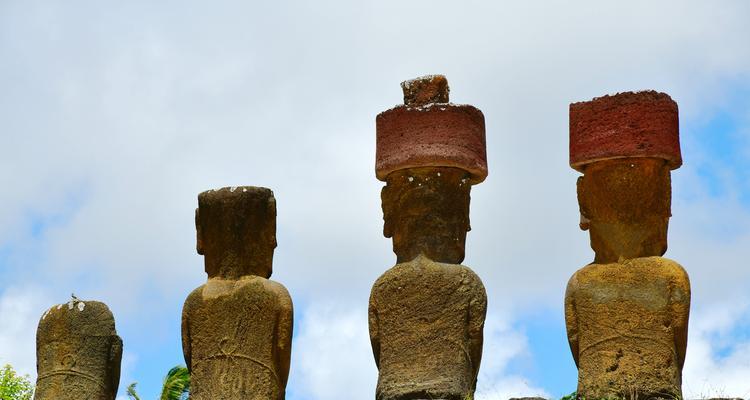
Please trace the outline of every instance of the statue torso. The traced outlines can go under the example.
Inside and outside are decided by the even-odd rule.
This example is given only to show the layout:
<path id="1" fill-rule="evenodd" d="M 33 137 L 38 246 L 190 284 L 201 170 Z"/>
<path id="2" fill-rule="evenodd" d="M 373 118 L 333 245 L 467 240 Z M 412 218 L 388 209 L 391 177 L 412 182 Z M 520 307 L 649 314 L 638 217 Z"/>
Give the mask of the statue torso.
<path id="1" fill-rule="evenodd" d="M 250 276 L 234 280 L 213 279 L 192 292 L 186 301 L 185 309 L 191 356 L 191 399 L 198 400 L 231 399 L 279 399 L 282 394 L 276 368 L 276 330 L 280 307 L 279 293 L 270 286 L 276 284 L 258 276 Z"/>
<path id="2" fill-rule="evenodd" d="M 666 396 L 678 393 L 682 375 L 677 353 L 685 349 L 677 349 L 674 323 L 678 321 L 687 321 L 690 297 L 690 291 L 686 273 L 678 263 L 661 257 L 645 257 L 612 264 L 591 264 L 576 272 L 571 279 L 567 295 L 572 302 L 576 316 L 578 337 L 579 389 L 584 385 L 586 393 L 599 393 L 603 397 L 611 395 L 608 391 L 609 387 L 625 388 L 630 387 L 645 392 L 662 393 Z"/>
<path id="3" fill-rule="evenodd" d="M 474 366 L 470 357 L 470 347 L 469 330 L 472 319 L 470 313 L 472 302 L 486 303 L 486 295 L 482 283 L 473 271 L 462 265 L 436 263 L 424 257 L 419 257 L 413 261 L 399 264 L 387 271 L 378 279 L 373 287 L 370 300 L 370 307 L 376 314 L 380 344 L 380 360 L 377 399 L 463 398 L 466 394 L 472 392 L 475 384 Z M 485 320 L 481 314 L 481 324 Z"/>

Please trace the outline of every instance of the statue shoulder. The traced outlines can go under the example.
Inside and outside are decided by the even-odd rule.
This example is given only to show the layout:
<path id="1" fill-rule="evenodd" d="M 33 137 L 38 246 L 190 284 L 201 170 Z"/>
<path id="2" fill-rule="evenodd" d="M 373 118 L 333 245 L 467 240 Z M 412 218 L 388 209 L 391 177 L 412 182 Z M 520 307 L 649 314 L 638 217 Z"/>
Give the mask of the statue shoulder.
<path id="1" fill-rule="evenodd" d="M 582 275 L 586 275 L 589 270 L 591 266 L 596 264 L 590 264 L 584 267 L 577 270 L 572 274 L 567 283 L 566 290 L 566 297 L 575 291 L 579 288 L 579 281 Z"/>
<path id="2" fill-rule="evenodd" d="M 645 267 L 650 271 L 656 272 L 657 271 L 665 276 L 678 281 L 679 282 L 685 282 L 689 284 L 689 277 L 686 270 L 677 262 L 668 258 L 654 256 L 656 257 L 647 257 L 629 260 L 630 263 Z"/>
<path id="3" fill-rule="evenodd" d="M 478 274 L 469 267 L 462 264 L 456 264 L 452 265 L 448 264 L 444 264 L 450 268 L 454 268 L 457 273 L 461 278 L 463 283 L 473 287 L 484 292 L 486 292 L 484 285 L 481 279 Z"/>
<path id="4" fill-rule="evenodd" d="M 183 306 L 183 310 L 187 310 L 192 307 L 193 304 L 202 300 L 202 294 L 205 284 L 203 284 L 190 292 L 185 301 Z"/>
<path id="5" fill-rule="evenodd" d="M 690 281 L 689 276 L 687 272 L 682 265 L 675 261 L 667 258 L 661 257 L 654 257 L 660 259 L 660 263 L 664 266 L 665 272 L 670 276 L 677 286 L 688 292 L 690 291 Z"/>
<path id="6" fill-rule="evenodd" d="M 577 287 L 581 281 L 585 281 L 589 279 L 593 276 L 598 275 L 600 271 L 607 267 L 609 264 L 590 263 L 580 268 L 574 272 L 571 276 L 568 281 L 568 287 Z"/>
<path id="7" fill-rule="evenodd" d="M 290 295 L 286 287 L 282 284 L 273 280 L 267 279 L 264 283 L 264 287 L 270 292 L 275 295 L 276 298 L 282 306 L 291 308 L 292 304 L 292 300 Z"/>

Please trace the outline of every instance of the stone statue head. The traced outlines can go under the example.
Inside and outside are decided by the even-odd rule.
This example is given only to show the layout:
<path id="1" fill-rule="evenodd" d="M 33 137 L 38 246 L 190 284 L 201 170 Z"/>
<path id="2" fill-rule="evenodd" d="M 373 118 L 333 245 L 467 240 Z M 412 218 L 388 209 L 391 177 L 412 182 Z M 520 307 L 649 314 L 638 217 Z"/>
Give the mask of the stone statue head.
<path id="1" fill-rule="evenodd" d="M 83 301 L 75 299 L 68 303 L 54 306 L 47 310 L 40 319 L 36 335 L 37 373 L 38 373 L 35 398 L 68 400 L 79 399 L 99 399 L 114 400 L 119 386 L 122 349 L 122 340 L 117 334 L 113 315 L 106 304 L 96 301 Z"/>
<path id="2" fill-rule="evenodd" d="M 269 188 L 246 186 L 209 190 L 198 195 L 199 206 L 196 210 L 197 252 L 205 257 L 205 268 L 209 278 L 218 277 L 234 279 L 247 275 L 255 275 L 267 278 L 271 276 L 273 253 L 276 246 L 276 205 L 273 193 Z"/>
<path id="3" fill-rule="evenodd" d="M 596 252 L 595 262 L 600 263 L 616 262 L 621 259 L 663 255 L 667 249 L 667 236 L 668 222 L 671 215 L 671 196 L 670 167 L 664 158 L 645 157 L 643 158 L 623 158 L 599 161 L 586 165 L 583 176 L 578 178 L 577 188 L 581 217 L 581 229 L 590 231 L 591 248 Z"/>
<path id="4" fill-rule="evenodd" d="M 470 191 L 470 173 L 460 168 L 446 167 L 423 167 L 398 170 L 389 174 L 381 193 L 385 236 L 393 239 L 393 249 L 399 263 L 410 261 L 421 254 L 434 261 L 447 263 L 460 264 L 464 259 L 466 234 L 470 229 L 469 213 Z"/>

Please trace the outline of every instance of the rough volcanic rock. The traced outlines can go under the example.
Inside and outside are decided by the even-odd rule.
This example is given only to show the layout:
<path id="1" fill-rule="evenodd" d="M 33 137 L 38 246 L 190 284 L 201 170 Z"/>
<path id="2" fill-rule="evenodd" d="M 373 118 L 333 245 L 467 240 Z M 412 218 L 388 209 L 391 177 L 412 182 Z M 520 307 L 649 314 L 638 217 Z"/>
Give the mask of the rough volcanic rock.
<path id="1" fill-rule="evenodd" d="M 183 354 L 191 374 L 191 400 L 237 399 L 284 399 L 290 363 L 293 312 L 291 298 L 283 285 L 270 280 L 273 251 L 276 246 L 275 230 L 276 209 L 273 194 L 268 188 L 238 187 L 205 192 L 199 195 L 199 208 L 196 213 L 196 224 L 198 231 L 198 252 L 203 255 L 209 277 L 208 282 L 194 290 L 188 297 L 183 308 L 182 321 Z"/>
<path id="2" fill-rule="evenodd" d="M 116 332 L 114 318 L 108 307 L 103 303 L 96 301 L 83 301 L 74 299 L 65 304 L 55 305 L 45 312 L 39 322 L 36 339 L 37 343 L 37 379 L 34 400 L 114 400 L 119 386 L 122 346 L 122 341 Z"/>
<path id="3" fill-rule="evenodd" d="M 687 332 L 690 302 L 690 285 L 687 273 L 676 262 L 660 257 L 645 257 L 609 264 L 591 264 L 577 271 L 569 281 L 565 298 L 566 323 L 571 350 L 579 370 L 578 395 L 587 399 L 620 398 L 681 398 L 681 373 L 687 345 Z"/>
<path id="4" fill-rule="evenodd" d="M 479 277 L 469 268 L 461 265 L 436 263 L 423 256 L 419 256 L 414 260 L 398 264 L 384 273 L 373 286 L 369 306 L 369 330 L 374 354 L 379 370 L 376 400 L 429 399 L 464 400 L 474 393 L 482 348 L 482 336 L 486 310 L 486 292 Z"/>
<path id="5" fill-rule="evenodd" d="M 622 258 L 630 258 L 663 255 L 667 248 L 667 228 L 671 210 L 670 166 L 661 158 L 625 158 L 600 161 L 587 166 L 584 175 L 578 179 L 578 197 L 583 223 L 582 228 L 590 230 L 591 248 L 595 251 L 595 263 L 615 262 Z"/>
<path id="6" fill-rule="evenodd" d="M 463 169 L 444 167 L 425 167 L 399 170 L 389 175 L 381 196 L 385 221 L 384 235 L 392 238 L 398 264 L 384 273 L 372 287 L 369 309 L 370 334 L 374 355 L 380 371 L 376 399 L 383 400 L 426 399 L 450 399 L 463 400 L 474 393 L 481 358 L 483 330 L 486 308 L 486 294 L 481 281 L 469 268 L 458 264 L 463 260 L 466 234 L 469 228 L 470 174 Z"/>
<path id="7" fill-rule="evenodd" d="M 384 181 L 389 174 L 400 169 L 420 167 L 454 167 L 463 169 L 471 173 L 471 182 L 475 184 L 483 181 L 487 175 L 486 146 L 484 117 L 481 111 L 471 105 L 458 105 L 447 103 L 423 103 L 414 99 L 415 105 L 402 105 L 381 113 L 376 118 L 376 177 Z M 422 83 L 415 81 L 409 88 L 417 88 L 407 96 L 405 88 L 405 97 L 433 98 L 434 83 Z M 419 90 L 428 91 L 426 95 L 421 95 Z"/>
<path id="8" fill-rule="evenodd" d="M 570 104 L 570 165 L 581 172 L 587 164 L 603 160 L 626 157 L 656 157 L 666 159 L 673 170 L 682 164 L 679 139 L 678 106 L 667 94 L 651 91 L 645 91 L 636 93 L 630 92 L 596 98 L 590 101 Z"/>
<path id="9" fill-rule="evenodd" d="M 582 398 L 681 398 L 681 378 L 686 350 L 690 299 L 690 285 L 687 272 L 676 262 L 660 257 L 667 250 L 667 232 L 671 206 L 670 170 L 681 165 L 678 133 L 677 106 L 665 93 L 641 92 L 602 97 L 588 102 L 572 104 L 570 108 L 570 165 L 585 174 L 577 180 L 582 229 L 589 230 L 592 248 L 596 255 L 593 263 L 577 271 L 570 280 L 565 297 L 568 340 L 579 372 L 577 397 Z"/>
<path id="10" fill-rule="evenodd" d="M 393 250 L 397 257 L 397 262 L 409 261 L 422 254 L 434 261 L 459 264 L 464 260 L 466 235 L 470 228 L 469 211 L 471 186 L 469 173 L 462 169 L 446 167 L 432 168 L 425 167 L 398 170 L 388 176 L 386 185 L 381 192 L 382 207 L 384 216 L 384 236 L 393 238 Z"/>
<path id="11" fill-rule="evenodd" d="M 446 77 L 442 75 L 428 75 L 403 82 L 401 84 L 404 96 L 404 104 L 408 106 L 418 106 L 435 103 L 449 103 L 449 87 Z"/>

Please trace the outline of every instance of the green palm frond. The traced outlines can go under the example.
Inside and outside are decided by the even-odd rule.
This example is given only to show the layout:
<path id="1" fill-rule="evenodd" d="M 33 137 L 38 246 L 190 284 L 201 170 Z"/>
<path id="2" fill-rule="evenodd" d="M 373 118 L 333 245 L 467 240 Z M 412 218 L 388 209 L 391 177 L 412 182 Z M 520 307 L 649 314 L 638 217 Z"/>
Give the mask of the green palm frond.
<path id="1" fill-rule="evenodd" d="M 168 373 L 164 380 L 162 392 L 159 399 L 162 400 L 181 400 L 186 399 L 189 392 L 190 384 L 190 375 L 187 368 L 183 366 L 174 366 Z"/>
<path id="2" fill-rule="evenodd" d="M 128 397 L 134 400 L 140 400 L 140 398 L 137 394 L 135 390 L 135 389 L 137 382 L 134 382 L 129 385 L 126 390 L 126 395 L 127 393 Z"/>

